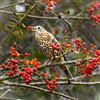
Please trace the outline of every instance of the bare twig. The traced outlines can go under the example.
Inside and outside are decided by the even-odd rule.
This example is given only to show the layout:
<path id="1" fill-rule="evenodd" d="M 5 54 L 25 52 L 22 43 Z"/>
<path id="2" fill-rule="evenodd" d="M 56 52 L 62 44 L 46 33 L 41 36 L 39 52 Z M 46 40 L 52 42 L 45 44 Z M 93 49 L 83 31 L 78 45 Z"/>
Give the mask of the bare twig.
<path id="1" fill-rule="evenodd" d="M 1 98 L 0 99 L 1 100 L 23 100 L 25 99 L 20 99 L 7 97 L 3 97 Z"/>
<path id="2" fill-rule="evenodd" d="M 97 82 L 71 82 L 71 84 L 78 85 L 100 85 L 100 81 L 95 81 Z M 66 82 L 64 83 L 63 81 L 62 84 L 66 84 Z"/>
<path id="3" fill-rule="evenodd" d="M 7 89 L 0 97 L 1 98 L 8 93 L 11 89 Z"/>
<path id="4" fill-rule="evenodd" d="M 72 81 L 77 81 L 81 80 L 85 78 L 85 75 L 81 75 L 81 76 L 74 77 L 71 79 L 69 80 Z M 94 73 L 89 76 L 90 77 L 96 76 L 100 76 L 100 73 L 96 72 L 98 73 Z"/>
<path id="5" fill-rule="evenodd" d="M 17 5 L 19 3 L 16 3 L 12 4 L 5 6 L 0 7 L 0 10 L 4 9 Z"/>
<path id="6" fill-rule="evenodd" d="M 1 77 L 3 76 L 0 77 L 0 82 L 11 79 L 18 78 L 17 74 L 16 76 L 12 77 L 6 76 Z"/>
<path id="7" fill-rule="evenodd" d="M 65 85 L 69 84 L 74 85 L 100 85 L 100 81 L 92 82 L 82 82 L 74 81 L 70 81 L 70 84 L 69 81 L 58 81 L 56 82 L 60 85 Z M 43 82 L 32 82 L 31 85 L 45 85 L 47 83 Z"/>
<path id="8" fill-rule="evenodd" d="M 2 90 L 9 89 L 11 87 L 9 86 L 2 86 L 4 87 L 0 87 L 0 92 Z"/>
<path id="9" fill-rule="evenodd" d="M 48 93 L 50 93 L 60 96 L 67 98 L 71 100 L 79 100 L 79 99 L 66 95 L 62 93 L 57 92 L 53 91 L 55 92 L 50 92 L 49 90 L 45 89 L 35 86 L 28 85 L 24 84 L 13 83 L 5 81 L 3 82 L 5 85 L 12 86 L 16 86 L 28 88 L 35 89 Z"/>
<path id="10" fill-rule="evenodd" d="M 40 16 L 30 15 L 26 15 L 29 17 L 38 19 L 42 19 L 55 20 L 60 19 L 57 17 L 52 17 Z M 66 17 L 62 17 L 61 19 L 70 19 L 83 20 L 89 20 L 90 18 L 89 17 L 85 17 L 75 16 L 70 16 Z M 13 12 L 9 11 L 0 10 L 1 13 L 12 14 L 13 14 Z M 16 15 L 24 15 L 24 13 L 16 13 Z"/>
<path id="11" fill-rule="evenodd" d="M 91 58 L 82 60 L 80 59 L 67 61 L 60 62 L 48 64 L 49 65 L 44 65 L 44 64 L 40 66 L 40 70 L 45 68 L 47 67 L 54 66 L 52 67 L 57 66 L 63 65 L 72 64 L 76 63 L 76 62 L 81 60 L 83 62 L 88 60 L 91 59 Z"/>

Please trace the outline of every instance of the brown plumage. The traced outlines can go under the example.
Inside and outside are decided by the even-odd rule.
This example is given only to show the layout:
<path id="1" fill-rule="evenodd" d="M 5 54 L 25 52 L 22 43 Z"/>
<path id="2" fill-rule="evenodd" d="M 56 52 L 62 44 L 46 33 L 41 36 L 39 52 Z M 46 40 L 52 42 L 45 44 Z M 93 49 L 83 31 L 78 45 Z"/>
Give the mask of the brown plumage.
<path id="1" fill-rule="evenodd" d="M 50 61 L 53 60 L 55 62 L 60 62 L 65 61 L 65 57 L 55 58 L 61 55 L 63 51 L 61 49 L 57 50 L 52 49 L 51 44 L 54 43 L 52 44 L 57 44 L 58 43 L 55 37 L 50 33 L 43 28 L 44 27 L 38 26 L 34 26 L 36 27 L 29 26 L 28 29 L 32 31 L 33 36 L 34 40 L 36 43 L 36 44 L 38 47 L 45 55 Z M 69 70 L 67 66 L 65 65 L 60 65 L 61 68 L 65 73 L 68 78 L 72 78 L 72 75 Z"/>

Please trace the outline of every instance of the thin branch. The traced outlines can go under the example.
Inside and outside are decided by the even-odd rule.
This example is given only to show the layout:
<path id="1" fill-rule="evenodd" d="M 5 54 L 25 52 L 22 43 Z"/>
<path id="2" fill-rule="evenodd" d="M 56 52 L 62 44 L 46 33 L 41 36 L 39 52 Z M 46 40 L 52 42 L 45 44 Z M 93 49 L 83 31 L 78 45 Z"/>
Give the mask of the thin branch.
<path id="1" fill-rule="evenodd" d="M 19 99 L 7 97 L 3 97 L 1 98 L 0 96 L 0 100 L 25 100 L 23 99 Z"/>
<path id="2" fill-rule="evenodd" d="M 77 82 L 75 81 L 79 82 L 79 80 L 83 79 L 85 76 L 86 75 L 81 75 L 83 76 L 72 77 L 74 78 L 70 79 L 70 82 Z M 4 77 L 0 77 L 0 82 L 7 80 L 18 78 L 18 75 L 17 75 L 13 77 L 9 77 L 5 76 L 6 77 L 2 76 Z M 63 82 L 67 81 L 66 82 L 69 80 L 65 77 L 62 77 L 62 78 L 57 79 L 57 81 L 65 81 Z M 44 82 L 40 82 L 40 80 L 37 80 L 35 81 L 40 83 L 32 83 L 33 85 L 37 85 L 44 84 Z M 100 73 L 92 73 L 94 74 L 90 75 L 90 77 L 95 76 L 99 76 L 100 74 Z M 97 82 L 97 84 L 98 84 L 98 83 Z"/>
<path id="3" fill-rule="evenodd" d="M 74 77 L 71 79 L 68 80 L 72 81 L 78 81 L 84 79 L 86 75 L 82 75 L 80 76 Z M 100 73 L 98 71 L 97 73 L 93 73 L 88 77 L 99 76 L 100 76 Z"/>
<path id="4" fill-rule="evenodd" d="M 11 89 L 7 89 L 0 97 L 1 98 L 8 93 Z"/>
<path id="5" fill-rule="evenodd" d="M 0 82 L 11 79 L 18 78 L 17 74 L 16 76 L 12 77 L 6 76 L 1 77 L 3 76 L 0 77 Z"/>
<path id="6" fill-rule="evenodd" d="M 2 90 L 9 89 L 11 87 L 9 86 L 3 86 L 5 87 L 0 87 L 0 92 Z"/>
<path id="7" fill-rule="evenodd" d="M 41 88 L 36 86 L 32 86 L 24 84 L 13 83 L 5 81 L 2 83 L 9 86 L 16 86 L 28 88 L 35 89 L 48 93 L 54 94 L 60 96 L 73 100 L 79 100 L 79 99 L 72 97 L 68 95 L 66 95 L 62 93 L 57 92 L 53 91 L 55 92 L 50 92 L 49 90 Z"/>
<path id="8" fill-rule="evenodd" d="M 30 15 L 26 15 L 29 17 L 38 19 L 42 19 L 55 20 L 60 19 L 57 17 L 52 17 L 40 16 Z M 75 16 L 70 16 L 66 17 L 62 17 L 61 19 L 70 19 L 83 20 L 89 20 L 90 18 L 89 17 L 85 17 Z M 1 13 L 12 14 L 13 14 L 13 12 L 9 11 L 0 10 Z M 24 13 L 16 13 L 16 15 L 24 15 Z"/>
<path id="9" fill-rule="evenodd" d="M 76 85 L 100 85 L 100 81 L 92 82 L 86 82 L 74 81 L 70 81 L 70 84 L 69 81 L 65 80 L 62 81 L 58 81 L 56 82 L 60 85 L 69 85 L 67 84 Z M 45 85 L 47 83 L 43 82 L 39 81 L 40 82 L 33 82 L 29 84 L 31 85 Z"/>
<path id="10" fill-rule="evenodd" d="M 45 68 L 47 67 L 54 66 L 52 67 L 57 66 L 63 65 L 72 64 L 76 63 L 76 62 L 81 60 L 82 59 L 76 59 L 78 60 L 73 60 L 60 62 L 48 64 L 49 65 L 44 65 L 44 64 L 40 66 L 40 70 Z M 83 62 L 88 60 L 92 58 L 90 58 L 89 59 L 85 59 L 81 61 Z"/>
<path id="11" fill-rule="evenodd" d="M 0 10 L 4 9 L 17 5 L 19 3 L 16 3 L 12 4 L 5 6 L 0 7 Z"/>
<path id="12" fill-rule="evenodd" d="M 100 85 L 100 81 L 95 81 L 97 82 L 71 82 L 71 84 L 78 85 Z M 64 83 L 63 81 L 62 84 L 66 84 L 66 82 Z"/>
<path id="13" fill-rule="evenodd" d="M 69 81 L 58 81 L 56 82 L 60 85 L 66 85 L 70 84 L 73 85 L 100 85 L 100 81 L 94 82 L 79 82 L 71 81 L 69 84 Z M 31 83 L 31 85 L 45 85 L 47 83 L 43 82 L 35 82 Z"/>

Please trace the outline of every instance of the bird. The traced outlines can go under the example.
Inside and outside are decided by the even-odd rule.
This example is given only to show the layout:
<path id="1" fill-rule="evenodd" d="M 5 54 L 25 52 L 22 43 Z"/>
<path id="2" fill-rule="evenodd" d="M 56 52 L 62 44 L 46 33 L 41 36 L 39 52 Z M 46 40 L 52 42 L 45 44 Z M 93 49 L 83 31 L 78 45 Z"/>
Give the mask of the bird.
<path id="1" fill-rule="evenodd" d="M 58 50 L 54 50 L 51 45 L 51 44 L 55 44 L 55 45 L 59 43 L 55 37 L 54 36 L 54 35 L 47 31 L 44 27 L 40 26 L 29 26 L 27 27 L 32 33 L 32 35 L 36 44 L 36 45 L 39 49 L 46 57 L 48 60 L 48 61 L 61 62 L 66 60 L 67 59 L 63 56 L 60 55 L 64 54 L 63 53 L 63 52 L 60 45 L 60 49 Z M 74 78 L 73 77 L 70 71 L 66 65 L 60 65 L 60 67 L 64 72 L 68 79 Z M 60 56 L 61 56 L 62 57 L 58 57 Z"/>

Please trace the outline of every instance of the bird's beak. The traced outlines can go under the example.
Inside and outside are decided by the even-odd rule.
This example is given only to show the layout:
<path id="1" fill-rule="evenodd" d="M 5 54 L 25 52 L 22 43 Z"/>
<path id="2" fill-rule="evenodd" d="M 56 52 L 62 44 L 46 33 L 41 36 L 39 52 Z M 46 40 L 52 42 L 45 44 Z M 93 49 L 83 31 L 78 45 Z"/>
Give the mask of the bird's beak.
<path id="1" fill-rule="evenodd" d="M 36 30 L 36 28 L 32 26 L 28 26 L 27 29 L 32 31 L 35 32 Z"/>

